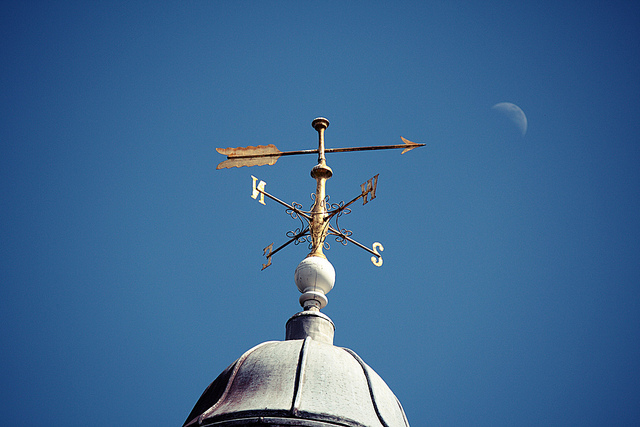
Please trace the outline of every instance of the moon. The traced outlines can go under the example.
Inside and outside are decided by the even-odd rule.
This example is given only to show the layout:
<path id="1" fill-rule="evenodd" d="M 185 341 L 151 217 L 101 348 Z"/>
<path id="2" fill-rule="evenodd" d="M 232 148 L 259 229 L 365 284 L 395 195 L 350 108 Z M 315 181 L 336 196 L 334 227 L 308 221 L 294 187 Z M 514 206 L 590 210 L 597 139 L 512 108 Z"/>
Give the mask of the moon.
<path id="1" fill-rule="evenodd" d="M 506 116 L 518 127 L 523 137 L 526 133 L 528 124 L 526 116 L 522 109 L 516 105 L 512 103 L 506 102 L 501 102 L 494 105 L 492 109 L 496 110 L 502 113 Z"/>

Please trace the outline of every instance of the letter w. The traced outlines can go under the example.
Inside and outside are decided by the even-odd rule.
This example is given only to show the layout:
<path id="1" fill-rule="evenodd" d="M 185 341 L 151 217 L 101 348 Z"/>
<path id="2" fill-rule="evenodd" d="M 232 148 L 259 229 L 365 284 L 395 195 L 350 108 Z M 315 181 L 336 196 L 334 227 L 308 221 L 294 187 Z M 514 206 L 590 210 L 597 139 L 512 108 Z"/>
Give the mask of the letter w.
<path id="1" fill-rule="evenodd" d="M 363 198 L 363 206 L 369 201 L 375 199 L 376 195 L 376 191 L 378 178 L 379 174 L 376 174 L 373 178 L 369 179 L 366 183 L 361 184 L 361 191 L 362 191 L 361 195 Z M 370 193 L 370 199 L 367 199 Z"/>

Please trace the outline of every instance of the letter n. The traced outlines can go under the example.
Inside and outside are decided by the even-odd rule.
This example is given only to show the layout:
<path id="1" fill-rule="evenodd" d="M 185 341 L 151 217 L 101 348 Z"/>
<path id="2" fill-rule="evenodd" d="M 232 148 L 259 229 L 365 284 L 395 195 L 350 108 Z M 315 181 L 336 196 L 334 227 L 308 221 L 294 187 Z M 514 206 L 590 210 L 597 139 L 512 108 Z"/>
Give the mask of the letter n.
<path id="1" fill-rule="evenodd" d="M 266 205 L 264 201 L 264 191 L 266 184 L 264 181 L 260 181 L 256 187 L 256 184 L 258 180 L 255 176 L 251 176 L 253 180 L 253 186 L 252 193 L 251 197 L 254 199 L 258 199 L 258 195 L 260 195 L 259 203 Z"/>

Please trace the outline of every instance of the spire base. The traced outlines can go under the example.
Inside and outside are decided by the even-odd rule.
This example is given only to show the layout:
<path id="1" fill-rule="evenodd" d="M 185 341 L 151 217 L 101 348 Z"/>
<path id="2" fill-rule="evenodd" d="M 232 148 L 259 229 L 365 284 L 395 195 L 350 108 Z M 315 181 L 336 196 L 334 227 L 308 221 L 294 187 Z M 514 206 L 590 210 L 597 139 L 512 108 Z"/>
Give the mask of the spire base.
<path id="1" fill-rule="evenodd" d="M 285 340 L 291 340 L 304 339 L 309 337 L 316 341 L 333 344 L 333 340 L 335 331 L 335 326 L 331 319 L 323 313 L 316 310 L 307 310 L 296 314 L 289 319 L 286 324 L 286 333 Z"/>

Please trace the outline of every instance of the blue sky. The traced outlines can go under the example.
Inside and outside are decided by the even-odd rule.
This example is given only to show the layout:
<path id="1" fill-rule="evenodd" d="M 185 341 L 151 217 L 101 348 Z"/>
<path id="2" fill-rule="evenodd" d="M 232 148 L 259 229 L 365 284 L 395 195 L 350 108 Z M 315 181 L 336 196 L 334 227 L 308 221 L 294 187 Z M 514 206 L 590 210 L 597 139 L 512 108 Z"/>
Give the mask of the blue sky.
<path id="1" fill-rule="evenodd" d="M 251 174 L 267 182 L 267 191 L 283 200 L 311 206 L 313 155 L 282 158 L 273 166 L 215 170 L 223 159 L 214 149 L 273 143 L 283 151 L 316 148 L 317 134 L 309 125 L 316 116 L 328 117 L 327 147 L 398 144 L 401 136 L 428 145 L 401 156 L 397 150 L 327 155 L 334 174 L 326 186 L 332 202 L 352 199 L 366 180 L 380 173 L 376 199 L 340 219 L 366 247 L 379 240 L 384 246 L 382 268 L 374 267 L 363 250 L 333 242 L 327 254 L 336 269 L 336 283 L 324 312 L 337 324 L 335 344 L 353 349 L 382 376 L 399 398 L 412 425 L 638 425 L 640 421 L 640 147 L 640 6 L 635 2 L 258 2 L 240 1 L 148 2 L 4 2 L 1 7 L 0 130 L 0 406 L 6 425 L 181 425 L 205 387 L 230 363 L 259 342 L 284 339 L 284 322 L 300 309 L 292 273 L 307 249 L 292 245 L 273 257 L 273 265 L 261 272 L 263 247 L 286 241 L 285 232 L 298 226 L 275 202 L 262 206 L 251 198 Z M 492 106 L 502 101 L 519 105 L 529 119 L 527 135 Z"/>

